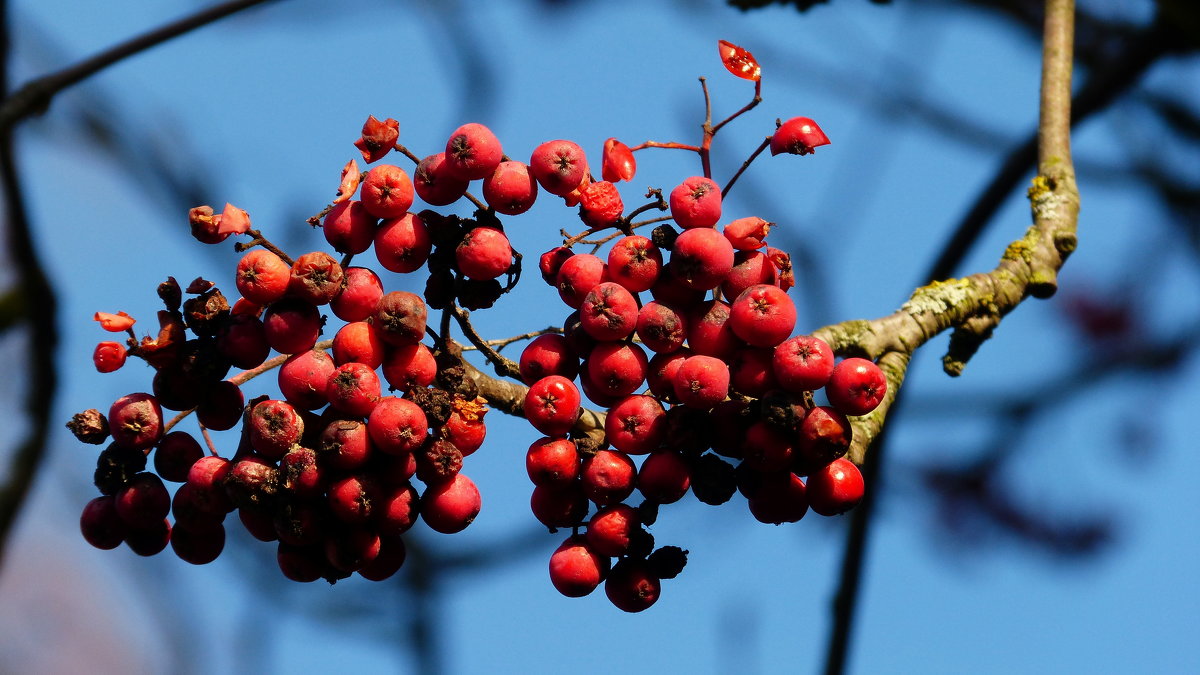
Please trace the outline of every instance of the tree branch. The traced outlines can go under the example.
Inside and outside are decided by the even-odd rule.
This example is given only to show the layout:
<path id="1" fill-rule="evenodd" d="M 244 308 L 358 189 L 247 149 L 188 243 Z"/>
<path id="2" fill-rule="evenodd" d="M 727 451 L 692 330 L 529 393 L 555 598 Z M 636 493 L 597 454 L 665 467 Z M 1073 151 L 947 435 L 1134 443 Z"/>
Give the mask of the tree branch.
<path id="1" fill-rule="evenodd" d="M 26 117 L 45 111 L 56 94 L 106 68 L 134 55 L 244 9 L 266 2 L 271 0 L 234 0 L 201 11 L 138 36 L 67 68 L 38 78 L 27 83 L 7 97 L 0 107 L 0 128 L 9 128 Z"/>

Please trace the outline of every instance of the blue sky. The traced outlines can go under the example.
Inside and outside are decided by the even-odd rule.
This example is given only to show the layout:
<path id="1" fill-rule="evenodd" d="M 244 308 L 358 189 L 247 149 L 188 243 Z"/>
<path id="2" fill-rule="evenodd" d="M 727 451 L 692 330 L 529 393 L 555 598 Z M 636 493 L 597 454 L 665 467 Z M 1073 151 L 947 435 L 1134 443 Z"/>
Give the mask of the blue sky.
<path id="1" fill-rule="evenodd" d="M 205 248 L 185 236 L 186 218 L 62 121 L 72 107 L 106 99 L 123 129 L 170 129 L 169 166 L 204 177 L 210 204 L 236 203 L 276 241 L 299 253 L 324 244 L 301 220 L 326 205 L 367 114 L 399 119 L 402 141 L 421 156 L 439 150 L 450 131 L 469 120 L 488 124 L 516 159 L 549 138 L 572 138 L 597 160 L 603 139 L 696 141 L 703 111 L 696 76 L 708 76 L 718 119 L 747 101 L 753 87 L 726 74 L 715 55 L 718 38 L 752 49 L 764 68 L 764 104 L 717 136 L 714 177 L 727 177 L 779 117 L 813 116 L 834 142 L 811 157 L 761 157 L 729 196 L 725 218 L 756 215 L 778 222 L 775 245 L 810 247 L 825 288 L 795 288 L 801 331 L 844 319 L 882 316 L 901 304 L 1005 151 L 1036 124 L 1038 60 L 1029 40 L 1012 28 L 951 7 L 935 13 L 842 0 L 804 15 L 780 7 L 744 15 L 714 2 L 544 4 L 463 2 L 446 23 L 429 3 L 367 2 L 353 10 L 310 0 L 293 0 L 238 16 L 120 64 L 59 98 L 46 116 L 25 124 L 19 145 L 37 237 L 61 298 L 63 384 L 55 419 L 149 387 L 149 370 L 137 364 L 103 377 L 90 368 L 91 347 L 103 336 L 90 319 L 92 312 L 124 310 L 152 324 L 156 285 L 170 274 L 184 282 L 200 275 L 231 287 L 232 248 Z M 1196 481 L 1200 474 L 1188 421 L 1197 407 L 1194 357 L 1159 379 L 1112 378 L 1064 401 L 1023 429 L 994 429 L 970 397 L 1026 391 L 1078 367 L 1085 348 L 1061 318 L 1064 300 L 1025 302 L 955 381 L 940 373 L 944 337 L 927 345 L 913 362 L 906 414 L 894 425 L 886 491 L 876 522 L 851 663 L 852 672 L 1183 672 L 1200 670 L 1200 649 L 1178 639 L 1200 610 Z M 487 444 L 464 465 L 483 493 L 484 511 L 466 532 L 451 537 L 413 532 L 434 551 L 447 554 L 528 541 L 508 562 L 446 577 L 435 606 L 446 672 L 811 672 L 820 668 L 841 553 L 842 523 L 810 516 L 780 528 L 754 522 L 740 497 L 717 509 L 691 499 L 664 509 L 652 531 L 658 542 L 690 549 L 690 565 L 647 613 L 626 616 L 603 598 L 563 599 L 550 586 L 545 563 L 562 535 L 536 536 L 522 456 L 537 435 L 526 423 L 492 413 Z M 274 585 L 273 547 L 234 536 L 218 563 L 196 569 L 166 554 L 154 559 L 91 550 L 76 535 L 77 511 L 91 496 L 92 451 L 55 428 L 45 465 L 0 572 L 0 625 L 24 640 L 55 638 L 49 651 L 14 644 L 0 647 L 0 670 L 50 670 L 64 664 L 163 672 L 189 662 L 196 671 L 412 670 L 402 623 L 415 606 L 394 584 Z M 1020 500 L 1056 513 L 1098 510 L 1115 518 L 1117 542 L 1094 559 L 1068 565 L 1004 540 L 964 548 L 942 538 L 913 466 L 969 459 L 996 433 L 1011 433 L 1022 454 L 1005 476 Z M 1170 246 L 1172 230 L 1144 194 L 1119 184 L 1093 187 L 1082 172 L 1081 246 L 1062 273 L 1062 286 L 1111 290 L 1126 282 L 1137 255 L 1153 253 L 1156 266 L 1143 272 L 1172 292 L 1144 307 L 1146 332 L 1168 336 L 1190 322 L 1198 303 L 1195 261 Z M 153 3 L 15 3 L 18 82 L 198 7 L 175 0 Z M 476 313 L 481 333 L 503 337 L 560 322 L 569 311 L 532 273 L 492 311 Z M 559 227 L 578 228 L 575 214 L 544 196 L 529 214 L 506 222 L 515 247 L 529 258 L 556 244 Z M 1028 224 L 1027 204 L 1014 193 L 959 272 L 987 271 Z M 638 153 L 639 178 L 622 191 L 629 205 L 646 184 L 669 188 L 700 169 L 693 155 L 667 150 Z M 1120 109 L 1083 125 L 1074 140 L 1077 160 L 1104 167 L 1122 162 Z M 988 130 L 977 143 L 952 141 L 908 115 L 900 95 L 923 98 Z M 1163 63 L 1146 78 L 1151 86 L 1200 92 L 1200 69 L 1193 63 Z M 1116 441 L 1129 420 L 1148 424 L 1147 453 L 1131 461 Z M 458 39 L 477 46 L 482 78 L 464 82 Z M 48 63 L 30 57 L 44 38 L 62 52 Z M 1129 0 L 1108 5 L 1137 19 L 1149 3 Z M 387 289 L 420 289 L 419 279 L 387 276 Z M 19 338 L 0 341 L 9 358 L 21 358 Z M 11 378 L 2 391 L 12 401 L 21 390 Z M 122 649 L 89 646 L 113 635 Z"/>

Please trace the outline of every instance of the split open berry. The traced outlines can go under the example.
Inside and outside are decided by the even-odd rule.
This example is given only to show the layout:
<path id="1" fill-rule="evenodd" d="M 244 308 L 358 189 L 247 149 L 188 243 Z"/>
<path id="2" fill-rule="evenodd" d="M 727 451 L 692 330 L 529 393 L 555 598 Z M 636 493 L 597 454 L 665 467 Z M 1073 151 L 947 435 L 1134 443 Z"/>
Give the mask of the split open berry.
<path id="1" fill-rule="evenodd" d="M 721 231 L 734 248 L 740 251 L 745 250 L 755 250 L 765 246 L 765 240 L 774 224 L 758 217 L 747 217 L 734 220 L 724 226 Z"/>
<path id="2" fill-rule="evenodd" d="M 816 123 L 812 119 L 805 117 L 794 117 L 783 123 L 772 135 L 770 145 L 772 156 L 784 153 L 803 155 L 812 154 L 817 147 L 831 143 L 829 139 Z"/>
<path id="3" fill-rule="evenodd" d="M 631 181 L 636 173 L 636 161 L 630 148 L 615 138 L 609 138 L 604 143 L 602 159 L 602 174 L 603 180 L 612 182 Z"/>
<path id="4" fill-rule="evenodd" d="M 848 450 L 852 440 L 852 428 L 847 417 L 831 406 L 816 406 L 806 413 L 800 425 L 797 448 L 801 459 L 807 467 L 821 467 L 843 456 Z"/>

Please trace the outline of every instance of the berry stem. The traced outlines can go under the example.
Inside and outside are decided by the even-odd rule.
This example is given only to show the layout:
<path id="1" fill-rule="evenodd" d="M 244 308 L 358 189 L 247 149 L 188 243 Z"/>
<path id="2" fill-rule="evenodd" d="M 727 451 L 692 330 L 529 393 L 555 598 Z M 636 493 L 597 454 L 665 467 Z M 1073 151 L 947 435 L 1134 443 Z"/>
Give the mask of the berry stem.
<path id="1" fill-rule="evenodd" d="M 643 149 L 650 148 L 680 149 L 695 152 L 700 152 L 700 146 L 689 145 L 675 142 L 660 142 L 648 140 L 629 149 L 633 152 Z"/>
<path id="2" fill-rule="evenodd" d="M 485 344 L 496 349 L 497 353 L 510 344 L 520 341 L 535 338 L 545 334 L 559 333 L 563 333 L 563 327 L 550 326 L 540 330 L 531 331 L 520 335 L 498 339 L 484 340 Z M 463 347 L 463 351 L 477 350 L 478 348 L 472 345 Z"/>
<path id="3" fill-rule="evenodd" d="M 294 260 L 283 251 L 271 242 L 258 230 L 251 229 L 246 232 L 252 239 L 247 242 L 237 242 L 234 246 L 235 251 L 239 252 L 243 252 L 255 246 L 260 246 L 276 255 L 288 265 L 290 266 L 294 264 Z"/>
<path id="4" fill-rule="evenodd" d="M 465 336 L 493 365 L 497 374 L 503 377 L 520 378 L 520 370 L 517 363 L 501 355 L 487 344 L 478 334 L 469 321 L 470 311 L 450 305 L 451 310 Z"/>
<path id="5" fill-rule="evenodd" d="M 723 198 L 726 196 L 734 184 L 756 158 L 770 145 L 771 137 L 767 136 L 745 161 L 725 185 L 721 193 Z"/>
<path id="6" fill-rule="evenodd" d="M 209 450 L 211 456 L 220 456 L 206 426 L 201 423 L 198 423 L 199 428 Z"/>

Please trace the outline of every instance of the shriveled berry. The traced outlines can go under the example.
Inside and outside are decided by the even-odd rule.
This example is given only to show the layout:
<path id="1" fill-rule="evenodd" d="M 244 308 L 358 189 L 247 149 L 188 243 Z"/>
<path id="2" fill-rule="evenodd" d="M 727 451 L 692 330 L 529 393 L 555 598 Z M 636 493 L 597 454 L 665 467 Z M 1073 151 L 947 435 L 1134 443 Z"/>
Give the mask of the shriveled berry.
<path id="1" fill-rule="evenodd" d="M 425 334 L 427 309 L 422 299 L 413 293 L 402 291 L 392 291 L 383 296 L 374 315 L 374 325 L 379 330 L 380 336 L 386 343 L 395 346 L 415 344 L 421 341 Z"/>
<path id="2" fill-rule="evenodd" d="M 297 258 L 291 268 L 290 277 L 287 291 L 290 296 L 298 298 L 314 305 L 322 305 L 330 303 L 341 291 L 344 284 L 344 271 L 336 259 L 321 250 L 304 254 Z"/>
<path id="3" fill-rule="evenodd" d="M 583 187 L 580 191 L 579 201 L 581 217 L 586 224 L 593 228 L 601 228 L 610 226 L 620 218 L 624 210 L 624 206 L 617 188 L 611 181 L 598 181 Z"/>

